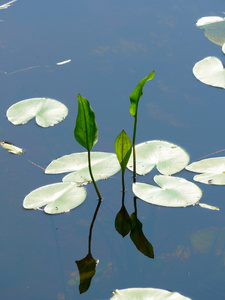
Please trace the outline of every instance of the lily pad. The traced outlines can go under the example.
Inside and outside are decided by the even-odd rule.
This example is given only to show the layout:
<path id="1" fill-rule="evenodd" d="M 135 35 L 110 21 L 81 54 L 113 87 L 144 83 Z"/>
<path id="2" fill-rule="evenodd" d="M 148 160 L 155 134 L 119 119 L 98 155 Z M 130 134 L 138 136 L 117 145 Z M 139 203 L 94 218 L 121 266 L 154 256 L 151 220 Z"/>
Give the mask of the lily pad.
<path id="1" fill-rule="evenodd" d="M 116 290 L 113 292 L 114 296 L 110 299 L 113 300 L 128 300 L 126 299 L 133 300 L 192 300 L 176 292 L 173 292 L 161 289 L 149 288 L 130 288 L 128 289 Z"/>
<path id="2" fill-rule="evenodd" d="M 189 156 L 185 150 L 175 144 L 164 141 L 157 140 L 153 140 L 136 145 L 136 172 L 140 175 L 144 175 L 151 171 L 154 168 L 155 164 L 159 172 L 165 175 L 171 175 L 176 173 L 180 171 L 185 168 L 188 164 L 190 159 Z M 128 169 L 133 170 L 133 157 L 132 154 L 128 163 Z"/>
<path id="3" fill-rule="evenodd" d="M 218 58 L 211 56 L 207 57 L 200 61 L 196 63 L 193 69 L 193 73 L 194 75 L 197 79 L 205 84 L 212 86 L 221 88 L 225 88 L 225 72 L 224 67 L 222 63 Z"/>
<path id="4" fill-rule="evenodd" d="M 225 157 L 214 157 L 216 158 L 211 158 L 200 160 L 202 161 L 195 162 L 191 164 L 186 167 L 187 170 L 190 171 L 198 173 L 202 173 L 204 174 L 197 175 L 193 178 L 195 181 L 207 184 L 220 185 L 225 185 Z"/>
<path id="5" fill-rule="evenodd" d="M 39 126 L 43 127 L 47 127 L 52 126 L 60 122 L 65 119 L 68 114 L 68 110 L 66 106 L 60 102 L 56 100 L 48 98 L 33 98 L 24 100 L 18 102 L 13 105 L 8 109 L 6 114 L 9 121 L 15 125 L 25 124 L 30 120 L 35 117 L 36 122 Z"/>
<path id="6" fill-rule="evenodd" d="M 199 201 L 202 196 L 202 191 L 198 186 L 193 183 L 182 178 L 167 176 L 159 175 L 154 176 L 154 180 L 160 187 L 155 186 L 143 183 L 133 183 L 133 191 L 136 196 L 142 200 L 155 205 L 170 207 L 184 207 L 194 205 Z"/>
<path id="7" fill-rule="evenodd" d="M 85 183 L 91 181 L 91 178 L 89 173 L 88 162 L 88 152 L 83 152 L 81 153 L 75 153 L 61 157 L 51 162 L 48 166 L 45 171 L 46 174 L 56 174 L 70 172 L 74 173 L 69 174 L 63 178 L 63 182 L 75 182 L 79 184 Z M 120 169 L 120 165 L 115 154 L 113 153 L 95 152 L 91 152 L 91 160 L 92 170 L 94 177 L 96 181 L 107 178 L 117 173 Z"/>
<path id="8" fill-rule="evenodd" d="M 26 196 L 23 202 L 23 207 L 26 209 L 39 209 L 45 205 L 44 211 L 49 214 L 57 214 L 67 212 L 83 203 L 86 197 L 86 192 L 85 188 L 81 187 L 77 187 L 74 183 L 57 183 L 53 184 L 47 185 L 34 190 Z"/>
<path id="9" fill-rule="evenodd" d="M 218 45 L 223 46 L 223 45 L 225 42 L 225 18 L 223 18 L 215 16 L 212 16 L 208 17 L 204 17 L 198 20 L 196 24 L 196 26 L 200 28 L 205 30 L 205 35 L 209 40 Z"/>

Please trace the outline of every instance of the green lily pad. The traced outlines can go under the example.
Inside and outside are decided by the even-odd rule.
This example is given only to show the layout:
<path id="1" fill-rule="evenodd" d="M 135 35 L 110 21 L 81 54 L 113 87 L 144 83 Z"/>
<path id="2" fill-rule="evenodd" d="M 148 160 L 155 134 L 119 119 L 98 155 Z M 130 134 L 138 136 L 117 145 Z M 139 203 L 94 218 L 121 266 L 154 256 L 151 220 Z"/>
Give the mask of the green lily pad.
<path id="1" fill-rule="evenodd" d="M 202 191 L 198 186 L 193 183 L 182 178 L 167 176 L 159 175 L 154 176 L 154 180 L 160 187 L 155 186 L 143 183 L 133 183 L 133 191 L 136 196 L 142 200 L 155 205 L 170 207 L 184 207 L 194 205 L 199 201 L 202 196 Z"/>
<path id="2" fill-rule="evenodd" d="M 66 106 L 60 102 L 56 100 L 48 98 L 33 98 L 24 100 L 18 102 L 13 105 L 8 109 L 6 114 L 9 121 L 15 125 L 25 124 L 30 120 L 35 117 L 36 122 L 39 126 L 43 127 L 47 127 L 52 126 L 60 122 L 65 119 L 68 113 L 68 110 Z"/>
<path id="3" fill-rule="evenodd" d="M 210 56 L 211 57 L 207 57 L 200 61 L 196 63 L 193 69 L 193 73 L 194 75 L 197 79 L 205 84 L 212 86 L 221 88 L 225 88 L 225 72 L 224 67 L 222 63 L 218 58 Z"/>
<path id="4" fill-rule="evenodd" d="M 56 174 L 70 172 L 74 173 L 69 174 L 63 178 L 63 182 L 75 182 L 79 184 L 85 183 L 91 181 L 91 178 L 89 173 L 88 162 L 88 152 L 83 152 L 81 153 L 75 153 L 61 157 L 57 159 L 52 161 L 48 166 L 45 171 L 46 174 Z M 115 154 L 113 153 L 95 152 L 91 152 L 91 160 L 92 170 L 94 177 L 96 181 L 107 178 L 117 173 L 120 169 L 120 165 Z"/>
<path id="5" fill-rule="evenodd" d="M 23 202 L 23 207 L 26 209 L 39 209 L 45 205 L 44 211 L 49 214 L 57 214 L 67 212 L 83 203 L 86 197 L 86 192 L 85 188 L 81 187 L 77 187 L 74 183 L 57 183 L 53 184 L 47 185 L 34 190 L 26 196 Z"/>
<path id="6" fill-rule="evenodd" d="M 196 24 L 196 26 L 200 28 L 205 30 L 205 35 L 209 40 L 218 45 L 223 46 L 225 42 L 225 18 L 223 18 L 215 16 L 211 16 L 209 17 L 204 17 L 198 20 Z"/>
<path id="7" fill-rule="evenodd" d="M 112 300 L 160 300 L 192 300 L 176 292 L 173 292 L 161 289 L 149 288 L 128 288 L 130 289 L 115 290 L 114 293 L 113 291 L 114 295 L 111 299 Z"/>
<path id="8" fill-rule="evenodd" d="M 136 170 L 138 175 L 144 175 L 151 171 L 154 168 L 155 164 L 159 172 L 165 175 L 171 175 L 176 173 L 180 171 L 185 168 L 188 164 L 190 159 L 189 156 L 185 150 L 175 144 L 164 141 L 157 140 L 153 140 L 139 144 L 135 146 L 136 150 Z M 127 167 L 133 172 L 133 157 L 131 154 Z"/>
<path id="9" fill-rule="evenodd" d="M 216 158 L 211 158 L 200 160 L 202 161 L 195 162 L 187 166 L 186 169 L 189 171 L 198 173 L 202 173 L 204 174 L 197 175 L 193 178 L 195 181 L 207 184 L 220 185 L 225 185 L 225 157 L 214 157 Z"/>

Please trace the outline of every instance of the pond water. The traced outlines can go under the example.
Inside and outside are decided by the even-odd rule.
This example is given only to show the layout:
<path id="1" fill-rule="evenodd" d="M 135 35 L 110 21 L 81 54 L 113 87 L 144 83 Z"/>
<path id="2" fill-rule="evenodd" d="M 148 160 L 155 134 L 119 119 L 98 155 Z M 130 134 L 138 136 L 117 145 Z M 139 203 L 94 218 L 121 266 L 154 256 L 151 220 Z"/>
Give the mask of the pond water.
<path id="1" fill-rule="evenodd" d="M 192 69 L 196 62 L 208 56 L 215 56 L 225 61 L 220 47 L 210 42 L 195 24 L 199 18 L 212 15 L 224 16 L 224 0 L 206 1 L 163 0 L 117 1 L 27 0 L 18 0 L 6 9 L 0 10 L 1 29 L 0 48 L 1 59 L 0 76 L 1 98 L 0 123 L 1 141 L 7 141 L 25 149 L 24 156 L 13 155 L 2 149 L 0 158 L 1 162 L 1 208 L 0 212 L 1 244 L 0 254 L 1 264 L 0 298 L 6 300 L 22 299 L 27 300 L 79 299 L 98 300 L 111 299 L 113 290 L 134 287 L 152 287 L 176 291 L 192 299 L 225 299 L 225 190 L 224 186 L 197 185 L 203 190 L 202 202 L 219 207 L 220 211 L 207 210 L 197 206 L 185 208 L 171 208 L 159 207 L 137 200 L 137 213 L 145 235 L 154 248 L 155 258 L 151 259 L 139 252 L 128 235 L 123 239 L 115 229 L 114 222 L 122 201 L 120 172 L 108 180 L 97 183 L 104 198 L 99 210 L 92 232 L 92 254 L 99 262 L 88 291 L 79 295 L 79 275 L 76 263 L 87 255 L 89 229 L 97 204 L 97 197 L 92 185 L 87 186 L 88 197 L 82 205 L 68 213 L 51 216 L 39 210 L 25 210 L 22 205 L 24 197 L 31 191 L 41 186 L 61 181 L 62 175 L 45 175 L 44 171 L 27 160 L 45 168 L 54 159 L 63 155 L 84 151 L 74 138 L 73 133 L 77 111 L 77 93 L 87 98 L 94 109 L 99 130 L 99 140 L 93 150 L 98 151 L 114 152 L 114 140 L 123 128 L 131 138 L 133 127 L 133 118 L 129 113 L 129 96 L 140 80 L 155 69 L 155 78 L 145 86 L 138 113 L 137 143 L 158 139 L 178 144 L 188 152 L 192 162 L 206 155 L 225 148 L 224 137 L 224 90 L 204 85 L 193 76 Z M 69 115 L 62 123 L 46 129 L 40 128 L 32 121 L 25 125 L 15 126 L 8 121 L 5 115 L 7 108 L 18 101 L 36 97 L 49 97 L 63 102 L 69 108 Z M 125 203 L 128 213 L 133 214 L 132 174 L 127 170 Z M 152 183 L 152 175 L 157 174 L 156 170 L 139 180 Z M 179 175 L 192 181 L 193 174 L 183 170 Z M 70 63 L 58 67 L 55 63 L 69 59 Z M 0 5 L 6 2 L 1 0 Z"/>

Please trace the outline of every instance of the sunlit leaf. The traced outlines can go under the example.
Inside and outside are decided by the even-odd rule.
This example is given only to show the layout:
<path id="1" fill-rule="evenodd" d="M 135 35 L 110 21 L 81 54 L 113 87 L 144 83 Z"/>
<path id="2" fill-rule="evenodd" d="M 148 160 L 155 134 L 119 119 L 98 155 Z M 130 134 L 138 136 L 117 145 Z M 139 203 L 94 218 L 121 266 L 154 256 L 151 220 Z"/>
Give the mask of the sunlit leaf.
<path id="1" fill-rule="evenodd" d="M 132 226 L 130 234 L 130 237 L 136 247 L 140 252 L 148 257 L 153 259 L 154 257 L 154 250 L 152 245 L 147 239 L 144 234 L 142 230 L 142 224 L 138 219 L 135 214 L 134 212 L 131 216 Z"/>
<path id="2" fill-rule="evenodd" d="M 26 209 L 38 209 L 45 206 L 44 211 L 49 214 L 56 214 L 66 212 L 80 205 L 85 200 L 86 196 L 86 192 L 85 188 L 81 187 L 77 187 L 74 183 L 56 183 L 54 184 L 46 185 L 34 190 L 26 196 L 23 203 L 23 207 Z"/>
<path id="3" fill-rule="evenodd" d="M 75 138 L 83 147 L 89 151 L 91 150 L 93 146 L 97 143 L 98 139 L 98 130 L 97 125 L 95 119 L 95 115 L 87 99 L 83 97 L 79 94 L 77 98 L 78 102 L 78 111 L 74 133 Z"/>
<path id="4" fill-rule="evenodd" d="M 131 219 L 124 205 L 123 204 L 120 210 L 117 214 L 115 220 L 115 227 L 118 233 L 124 237 L 130 232 L 132 225 Z"/>
<path id="5" fill-rule="evenodd" d="M 56 100 L 48 98 L 32 98 L 30 99 L 23 100 L 13 105 L 8 109 L 6 114 L 9 121 L 15 125 L 24 124 L 30 120 L 35 117 L 36 122 L 39 126 L 43 127 L 47 127 L 52 126 L 60 122 L 65 119 L 68 113 L 68 110 L 66 106 L 60 102 Z"/>
<path id="6" fill-rule="evenodd" d="M 153 140 L 136 145 L 136 170 L 139 175 L 144 175 L 151 171 L 154 168 L 155 164 L 159 172 L 165 175 L 171 175 L 176 173 L 180 171 L 186 167 L 189 162 L 189 156 L 184 149 L 174 144 L 164 141 L 157 140 Z M 133 160 L 131 155 L 127 168 L 133 171 Z"/>
<path id="7" fill-rule="evenodd" d="M 211 16 L 209 17 L 204 17 L 198 20 L 196 24 L 196 26 L 200 28 L 205 30 L 205 35 L 209 40 L 218 45 L 223 46 L 225 42 L 225 18 L 223 18 L 215 16 Z"/>
<path id="8" fill-rule="evenodd" d="M 217 207 L 202 203 L 199 203 L 199 207 L 200 205 L 203 209 L 204 208 L 212 210 L 216 210 L 218 211 L 221 210 Z"/>
<path id="9" fill-rule="evenodd" d="M 192 300 L 176 292 L 173 292 L 161 289 L 149 288 L 128 288 L 130 289 L 116 290 L 113 292 L 114 296 L 109 300 L 159 300 Z"/>
<path id="10" fill-rule="evenodd" d="M 200 160 L 202 161 L 195 162 L 191 164 L 186 167 L 187 170 L 190 171 L 198 173 L 202 173 L 204 174 L 197 175 L 192 178 L 196 181 L 207 184 L 221 185 L 225 185 L 225 157 L 213 157 L 215 158 L 211 158 Z"/>
<path id="11" fill-rule="evenodd" d="M 130 98 L 131 105 L 130 106 L 130 113 L 132 116 L 136 116 L 137 112 L 138 105 L 139 101 L 143 94 L 143 88 L 146 82 L 154 78 L 154 75 L 155 71 L 152 71 L 149 75 L 140 81 L 134 91 L 131 93 Z"/>
<path id="12" fill-rule="evenodd" d="M 0 5 L 0 9 L 6 9 L 11 6 L 13 5 L 11 4 L 15 2 L 18 0 L 13 0 L 11 1 L 10 1 L 4 4 Z"/>
<path id="13" fill-rule="evenodd" d="M 71 60 L 72 59 L 67 60 L 56 63 L 56 65 L 63 65 L 68 63 L 72 61 Z"/>
<path id="14" fill-rule="evenodd" d="M 210 56 L 212 57 L 207 57 L 204 59 L 196 63 L 193 69 L 193 73 L 194 75 L 197 79 L 205 84 L 212 86 L 221 88 L 225 88 L 225 71 L 224 67 L 222 63 L 218 58 L 214 57 Z"/>
<path id="15" fill-rule="evenodd" d="M 167 176 L 159 175 L 154 176 L 154 180 L 160 187 L 155 186 L 143 183 L 133 183 L 133 191 L 136 196 L 142 200 L 155 205 L 171 207 L 184 207 L 194 205 L 199 201 L 202 196 L 202 191 L 198 186 L 193 183 L 182 178 Z"/>
<path id="16" fill-rule="evenodd" d="M 25 152 L 24 151 L 23 149 L 13 145 L 14 144 L 10 144 L 6 142 L 0 142 L 0 145 L 8 151 L 8 152 L 19 155 Z"/>
<path id="17" fill-rule="evenodd" d="M 91 178 L 89 173 L 88 162 L 88 152 L 83 152 L 81 153 L 76 153 L 64 156 L 52 161 L 47 167 L 45 171 L 46 174 L 56 174 L 70 172 L 74 172 L 64 177 L 62 181 L 70 181 L 75 182 L 80 184 L 91 181 Z M 92 171 L 94 176 L 95 180 L 99 180 L 107 178 L 115 174 L 120 170 L 120 166 L 116 156 L 114 153 L 95 152 L 91 152 Z"/>
<path id="18" fill-rule="evenodd" d="M 115 143 L 115 151 L 123 173 L 124 173 L 128 162 L 131 154 L 132 148 L 131 142 L 128 136 L 124 130 L 117 136 Z"/>
<path id="19" fill-rule="evenodd" d="M 80 293 L 81 294 L 87 291 L 89 288 L 92 279 L 95 274 L 96 270 L 96 266 L 97 266 L 99 261 L 94 259 L 91 254 L 92 253 L 88 253 L 88 254 L 86 257 L 79 261 L 76 261 L 77 266 L 79 271 L 80 279 L 79 289 Z"/>

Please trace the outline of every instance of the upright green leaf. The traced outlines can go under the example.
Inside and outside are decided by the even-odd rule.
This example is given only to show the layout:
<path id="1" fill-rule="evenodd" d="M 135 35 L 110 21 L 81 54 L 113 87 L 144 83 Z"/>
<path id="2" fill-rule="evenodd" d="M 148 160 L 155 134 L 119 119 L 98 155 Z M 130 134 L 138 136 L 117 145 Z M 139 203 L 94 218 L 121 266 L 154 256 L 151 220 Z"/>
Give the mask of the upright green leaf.
<path id="1" fill-rule="evenodd" d="M 97 125 L 95 119 L 95 115 L 87 99 L 83 97 L 79 94 L 77 98 L 78 102 L 78 112 L 74 134 L 75 138 L 83 147 L 89 151 L 91 150 L 93 146 L 97 143 L 98 139 L 98 130 Z"/>
<path id="2" fill-rule="evenodd" d="M 120 134 L 118 136 L 115 141 L 115 151 L 123 173 L 124 175 L 125 170 L 131 154 L 132 148 L 131 142 L 128 136 L 124 130 L 122 130 Z"/>
<path id="3" fill-rule="evenodd" d="M 134 91 L 131 93 L 130 98 L 131 105 L 130 106 L 130 111 L 131 115 L 135 117 L 137 113 L 137 111 L 138 103 L 140 99 L 143 94 L 143 88 L 146 82 L 154 78 L 154 75 L 155 71 L 152 71 L 149 75 L 140 81 Z"/>

